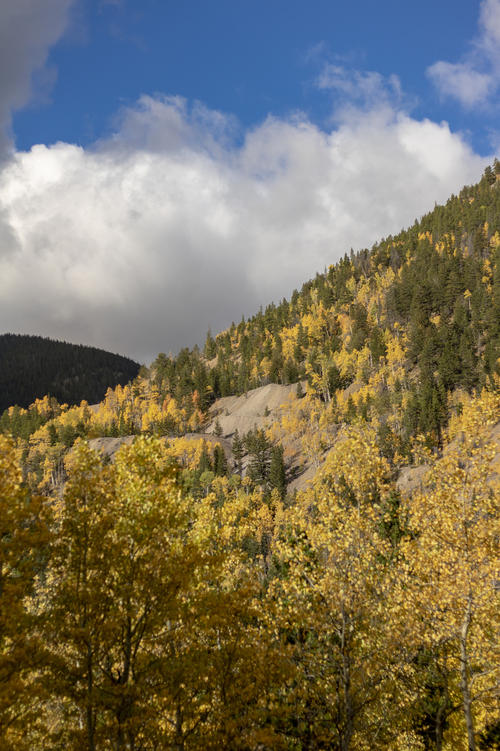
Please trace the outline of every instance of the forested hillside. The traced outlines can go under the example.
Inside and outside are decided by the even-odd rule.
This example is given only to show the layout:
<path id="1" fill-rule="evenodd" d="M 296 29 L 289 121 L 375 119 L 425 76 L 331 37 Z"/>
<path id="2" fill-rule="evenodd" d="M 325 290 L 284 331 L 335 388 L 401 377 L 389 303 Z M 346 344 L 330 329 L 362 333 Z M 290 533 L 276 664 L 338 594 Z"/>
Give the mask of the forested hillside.
<path id="1" fill-rule="evenodd" d="M 467 187 L 401 233 L 344 258 L 282 301 L 206 340 L 204 349 L 183 349 L 176 357 L 161 354 L 130 383 L 109 388 L 99 405 L 62 406 L 51 392 L 25 409 L 9 407 L 0 421 L 0 514 L 6 530 L 0 540 L 3 587 L 0 593 L 0 746 L 7 749 L 74 749 L 288 751 L 480 751 L 500 748 L 499 699 L 500 379 L 500 162 L 495 163 L 475 186 Z"/>
<path id="2" fill-rule="evenodd" d="M 0 413 L 10 406 L 17 405 L 25 409 L 37 399 L 49 394 L 61 403 L 78 404 L 84 399 L 91 403 L 98 402 L 103 398 L 107 388 L 125 384 L 139 374 L 139 365 L 128 358 L 92 347 L 67 343 L 37 336 L 2 334 L 0 338 Z"/>
<path id="3" fill-rule="evenodd" d="M 174 361 L 160 354 L 153 366 L 154 383 L 162 396 L 169 393 L 184 410 L 188 419 L 198 407 L 203 412 L 212 399 L 234 393 L 240 393 L 268 382 L 288 384 L 306 378 L 312 394 L 329 406 L 332 422 L 348 422 L 358 416 L 379 422 L 386 442 L 405 452 L 416 433 L 425 433 L 430 444 L 439 445 L 442 428 L 449 418 L 448 397 L 458 388 L 469 393 L 487 384 L 498 367 L 500 352 L 500 193 L 499 189 L 500 165 L 496 162 L 495 172 L 489 168 L 478 185 L 465 189 L 406 230 L 372 247 L 345 258 L 292 294 L 290 301 L 283 300 L 213 338 L 209 333 L 203 354 L 183 350 Z M 346 388 L 355 383 L 360 387 L 345 400 Z"/>

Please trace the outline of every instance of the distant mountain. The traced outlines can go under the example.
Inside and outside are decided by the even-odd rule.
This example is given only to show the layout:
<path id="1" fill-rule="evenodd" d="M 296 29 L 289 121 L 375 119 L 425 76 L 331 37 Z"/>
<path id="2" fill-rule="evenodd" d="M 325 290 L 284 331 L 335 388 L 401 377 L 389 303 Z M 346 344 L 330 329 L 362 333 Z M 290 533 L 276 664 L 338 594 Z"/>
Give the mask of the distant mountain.
<path id="1" fill-rule="evenodd" d="M 137 376 L 140 366 L 131 359 L 93 347 L 73 344 L 36 336 L 10 334 L 0 335 L 0 412 L 13 405 L 28 407 L 36 399 L 48 394 L 62 403 L 75 404 L 79 403 L 84 399 L 91 403 L 102 401 L 108 387 L 123 385 Z"/>

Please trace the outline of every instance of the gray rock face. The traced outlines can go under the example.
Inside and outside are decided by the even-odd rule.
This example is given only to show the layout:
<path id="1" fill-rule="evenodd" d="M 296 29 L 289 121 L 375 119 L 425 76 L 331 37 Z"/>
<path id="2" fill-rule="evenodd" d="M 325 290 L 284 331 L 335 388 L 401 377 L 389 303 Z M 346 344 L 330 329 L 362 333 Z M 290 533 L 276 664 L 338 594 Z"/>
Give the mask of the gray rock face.
<path id="1" fill-rule="evenodd" d="M 232 436 L 237 429 L 241 437 L 254 428 L 264 428 L 279 419 L 283 406 L 292 395 L 296 394 L 298 384 L 292 384 L 285 386 L 277 384 L 269 384 L 252 390 L 241 396 L 230 396 L 219 399 L 213 404 L 209 412 L 212 421 L 207 429 L 207 433 L 213 433 L 218 420 L 223 436 Z"/>

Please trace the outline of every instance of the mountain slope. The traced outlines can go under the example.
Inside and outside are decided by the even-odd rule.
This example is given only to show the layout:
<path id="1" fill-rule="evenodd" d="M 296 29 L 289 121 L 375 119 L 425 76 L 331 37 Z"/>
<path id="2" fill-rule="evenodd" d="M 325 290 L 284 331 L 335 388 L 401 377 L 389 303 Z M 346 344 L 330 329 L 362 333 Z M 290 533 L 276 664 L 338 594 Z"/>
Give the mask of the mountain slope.
<path id="1" fill-rule="evenodd" d="M 28 464 L 34 468 L 34 485 L 52 475 L 40 469 L 50 445 L 51 463 L 54 467 L 77 436 L 112 437 L 146 433 L 178 438 L 189 433 L 200 434 L 216 431 L 212 407 L 216 401 L 274 384 L 289 387 L 292 398 L 267 421 L 257 420 L 257 428 L 268 443 L 266 451 L 283 446 L 291 483 L 297 466 L 308 468 L 308 477 L 322 464 L 343 426 L 365 422 L 376 431 L 380 453 L 389 461 L 395 475 L 416 460 L 422 445 L 435 452 L 441 451 L 447 424 L 481 388 L 495 388 L 500 369 L 500 162 L 495 162 L 494 169 L 488 168 L 478 184 L 467 187 L 404 231 L 343 259 L 277 305 L 272 305 L 214 337 L 208 333 L 204 351 L 184 349 L 174 358 L 162 354 L 129 385 L 109 389 L 100 405 L 91 411 L 84 406 L 62 411 L 40 403 L 21 416 L 5 417 L 0 428 L 27 440 Z M 252 418 L 234 423 L 223 414 L 231 406 L 223 402 L 218 426 L 224 439 L 244 442 L 237 452 L 250 453 L 244 436 L 252 427 Z M 208 465 L 203 451 L 198 468 L 178 450 L 186 471 L 201 475 Z M 236 436 L 234 425 L 243 426 Z"/>
<path id="2" fill-rule="evenodd" d="M 49 394 L 61 403 L 65 402 L 70 404 L 79 403 L 83 398 L 89 402 L 98 402 L 103 398 L 107 388 L 126 383 L 138 375 L 139 365 L 130 359 L 92 347 L 67 343 L 37 336 L 2 334 L 0 338 L 0 412 L 12 405 L 26 407 L 37 399 Z"/>

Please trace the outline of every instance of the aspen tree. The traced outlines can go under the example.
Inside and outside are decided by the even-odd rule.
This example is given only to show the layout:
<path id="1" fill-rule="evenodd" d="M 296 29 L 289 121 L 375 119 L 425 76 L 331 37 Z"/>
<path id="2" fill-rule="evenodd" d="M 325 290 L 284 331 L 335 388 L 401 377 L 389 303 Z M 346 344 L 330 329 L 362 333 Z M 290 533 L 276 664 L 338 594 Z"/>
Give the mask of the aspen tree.
<path id="1" fill-rule="evenodd" d="M 406 611 L 406 622 L 413 631 L 414 642 L 432 650 L 446 644 L 446 669 L 454 678 L 454 689 L 461 702 L 463 725 L 455 729 L 453 736 L 454 748 L 477 751 L 477 733 L 494 711 L 494 694 L 498 685 L 500 658 L 498 636 L 499 631 L 498 554 L 500 499 L 498 483 L 493 476 L 491 463 L 495 455 L 495 449 L 489 442 L 490 432 L 500 413 L 500 402 L 497 395 L 484 392 L 481 397 L 465 407 L 452 441 L 429 473 L 426 490 L 415 495 L 408 504 L 410 523 L 414 537 L 405 543 L 406 576 L 402 596 L 402 606 Z"/>
<path id="2" fill-rule="evenodd" d="M 39 683 L 34 674 L 42 665 L 43 651 L 37 628 L 39 619 L 29 602 L 32 595 L 37 575 L 43 566 L 44 558 L 43 552 L 48 540 L 47 521 L 47 512 L 41 499 L 30 496 L 22 482 L 22 474 L 13 442 L 0 435 L 0 747 L 5 751 L 17 751 L 30 748 L 30 737 L 26 727 L 36 717 Z"/>
<path id="3" fill-rule="evenodd" d="M 298 736 L 308 749 L 333 748 L 343 751 L 365 747 L 370 738 L 380 737 L 378 748 L 386 748 L 388 727 L 386 713 L 389 707 L 393 681 L 391 666 L 395 650 L 387 610 L 389 583 L 383 561 L 390 558 L 390 543 L 381 533 L 382 507 L 380 501 L 389 491 L 387 462 L 378 454 L 373 430 L 354 428 L 345 432 L 329 456 L 314 490 L 303 494 L 287 517 L 290 533 L 277 548 L 288 575 L 275 585 L 277 598 L 284 604 L 282 614 L 295 647 L 299 672 L 295 692 L 296 709 L 299 719 Z"/>

